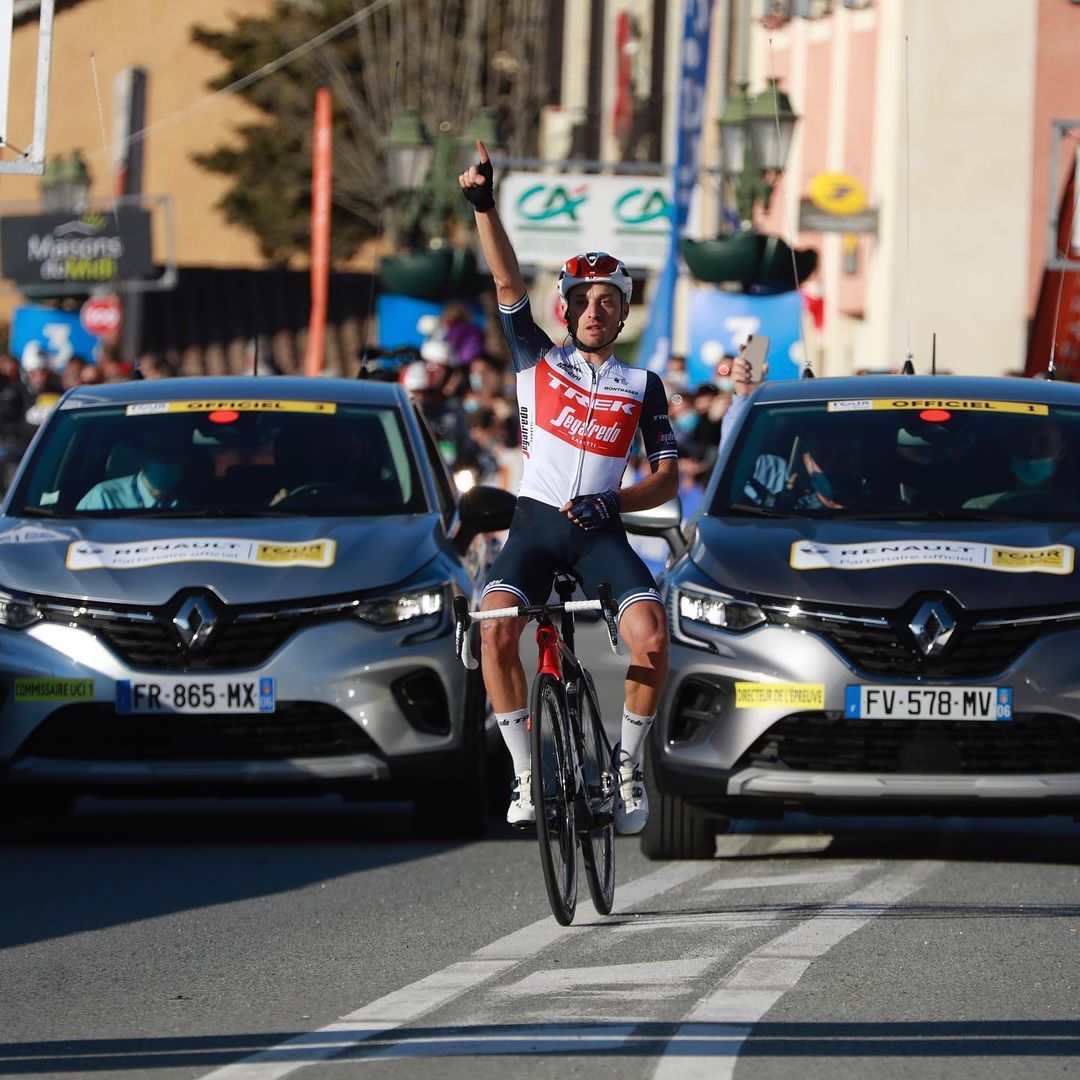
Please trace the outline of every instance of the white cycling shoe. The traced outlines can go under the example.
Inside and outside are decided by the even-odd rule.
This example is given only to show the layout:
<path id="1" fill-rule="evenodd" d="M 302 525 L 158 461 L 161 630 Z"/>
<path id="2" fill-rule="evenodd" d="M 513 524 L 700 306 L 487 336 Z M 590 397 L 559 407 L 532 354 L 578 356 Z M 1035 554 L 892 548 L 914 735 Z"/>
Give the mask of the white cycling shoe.
<path id="1" fill-rule="evenodd" d="M 535 823 L 536 818 L 531 785 L 531 771 L 525 771 L 515 776 L 512 787 L 511 799 L 506 818 L 508 824 L 517 828 L 524 828 Z"/>
<path id="2" fill-rule="evenodd" d="M 616 759 L 619 763 L 618 768 L 617 787 L 614 803 L 614 818 L 615 830 L 618 835 L 637 835 L 643 830 L 648 819 L 649 807 L 642 769 L 627 756 L 621 756 L 617 748 Z"/>

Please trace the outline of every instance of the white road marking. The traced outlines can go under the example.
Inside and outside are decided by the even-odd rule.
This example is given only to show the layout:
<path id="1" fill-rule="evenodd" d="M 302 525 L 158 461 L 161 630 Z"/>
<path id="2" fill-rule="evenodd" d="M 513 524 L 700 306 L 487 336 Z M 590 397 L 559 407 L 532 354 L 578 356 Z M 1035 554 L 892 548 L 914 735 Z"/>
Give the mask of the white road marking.
<path id="1" fill-rule="evenodd" d="M 630 997 L 646 995 L 652 999 L 675 996 L 689 992 L 689 980 L 701 976 L 716 959 L 712 957 L 687 958 L 677 960 L 541 970 L 530 974 L 517 982 L 499 988 L 496 994 L 515 997 L 573 993 L 587 991 L 590 997 L 610 996 L 625 1000 Z"/>
<path id="2" fill-rule="evenodd" d="M 829 833 L 811 834 L 790 833 L 786 834 L 745 834 L 733 833 L 719 835 L 716 840 L 716 854 L 719 858 L 773 856 L 791 854 L 806 854 L 824 851 L 832 844 L 834 837 Z"/>
<path id="3" fill-rule="evenodd" d="M 696 1005 L 669 1043 L 654 1075 L 654 1080 L 731 1080 L 741 1048 L 756 1022 L 797 983 L 812 963 L 838 943 L 921 887 L 938 865 L 923 861 L 904 871 L 879 878 L 753 951 L 709 994 Z"/>
<path id="4" fill-rule="evenodd" d="M 702 891 L 706 892 L 782 886 L 798 886 L 842 883 L 851 880 L 866 867 L 855 867 L 832 870 L 821 870 L 784 874 L 762 875 L 747 875 L 735 877 L 723 877 L 716 881 L 705 886 Z"/>
<path id="5" fill-rule="evenodd" d="M 204 1075 L 203 1080 L 277 1080 L 299 1069 L 336 1056 L 372 1038 L 410 1022 L 468 992 L 570 935 L 581 934 L 607 924 L 586 900 L 579 910 L 579 922 L 571 927 L 561 927 L 550 916 L 475 951 L 468 960 L 456 963 L 341 1017 L 337 1022 L 295 1037 Z M 715 863 L 673 863 L 617 889 L 616 901 L 619 912 L 715 870 Z"/>

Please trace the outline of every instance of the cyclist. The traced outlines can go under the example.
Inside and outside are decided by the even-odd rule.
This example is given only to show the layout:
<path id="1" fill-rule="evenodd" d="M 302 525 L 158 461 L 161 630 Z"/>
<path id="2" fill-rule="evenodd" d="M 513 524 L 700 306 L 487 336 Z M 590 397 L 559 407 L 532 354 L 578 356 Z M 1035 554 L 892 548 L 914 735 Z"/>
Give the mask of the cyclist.
<path id="1" fill-rule="evenodd" d="M 668 667 L 668 632 L 664 610 L 651 573 L 627 541 L 618 513 L 653 508 L 676 496 L 678 482 L 676 441 L 669 422 L 665 391 L 657 374 L 619 362 L 612 350 L 629 312 L 632 281 L 622 262 L 601 251 L 574 256 L 561 268 L 558 286 L 569 328 L 568 343 L 557 347 L 534 322 L 519 263 L 496 210 L 492 190 L 492 166 L 482 142 L 476 142 L 480 159 L 458 177 L 464 196 L 472 204 L 480 242 L 495 283 L 501 322 L 510 346 L 515 368 L 524 463 L 517 508 L 507 541 L 492 566 L 482 596 L 482 609 L 545 603 L 557 568 L 570 568 L 590 595 L 606 581 L 617 601 L 620 632 L 630 652 L 620 743 L 616 747 L 615 825 L 621 835 L 640 833 L 649 814 L 642 769 L 645 737 L 652 722 Z M 517 650 L 525 620 L 501 619 L 481 623 L 484 682 L 516 772 L 507 821 L 520 827 L 534 821 L 526 676 Z M 619 485 L 637 430 L 643 436 L 651 474 L 621 490 Z"/>

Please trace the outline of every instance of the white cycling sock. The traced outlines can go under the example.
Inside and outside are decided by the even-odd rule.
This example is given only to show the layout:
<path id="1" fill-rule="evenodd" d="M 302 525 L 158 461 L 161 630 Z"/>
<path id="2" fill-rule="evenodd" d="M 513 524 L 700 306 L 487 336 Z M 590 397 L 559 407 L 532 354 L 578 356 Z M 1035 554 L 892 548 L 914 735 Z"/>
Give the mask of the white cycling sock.
<path id="1" fill-rule="evenodd" d="M 621 754 L 628 756 L 636 764 L 640 764 L 645 738 L 654 719 L 655 713 L 647 716 L 631 713 L 624 707 L 621 726 Z"/>
<path id="2" fill-rule="evenodd" d="M 528 724 L 528 709 L 523 709 L 507 713 L 494 713 L 499 730 L 512 759 L 514 773 L 519 774 L 531 769 L 531 737 Z"/>

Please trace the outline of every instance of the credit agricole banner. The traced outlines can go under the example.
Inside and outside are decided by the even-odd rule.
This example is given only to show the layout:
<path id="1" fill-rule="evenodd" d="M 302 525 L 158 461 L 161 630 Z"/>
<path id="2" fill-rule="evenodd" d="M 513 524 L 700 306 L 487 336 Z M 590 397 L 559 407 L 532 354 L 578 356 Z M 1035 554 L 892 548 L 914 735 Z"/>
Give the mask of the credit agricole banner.
<path id="1" fill-rule="evenodd" d="M 141 208 L 123 207 L 112 213 L 19 215 L 0 218 L 0 266 L 3 276 L 22 285 L 35 285 L 112 282 L 141 278 L 153 271 L 150 212 Z"/>
<path id="2" fill-rule="evenodd" d="M 522 265 L 556 269 L 570 256 L 582 251 L 605 250 L 617 256 L 632 268 L 657 269 L 665 263 L 670 245 L 672 184 L 670 177 L 535 173 L 518 172 L 503 177 L 498 190 L 499 214 Z"/>

